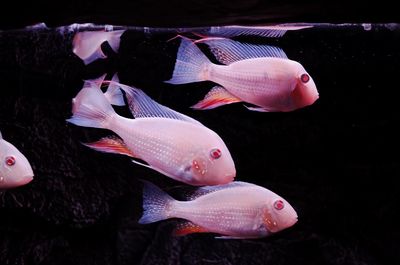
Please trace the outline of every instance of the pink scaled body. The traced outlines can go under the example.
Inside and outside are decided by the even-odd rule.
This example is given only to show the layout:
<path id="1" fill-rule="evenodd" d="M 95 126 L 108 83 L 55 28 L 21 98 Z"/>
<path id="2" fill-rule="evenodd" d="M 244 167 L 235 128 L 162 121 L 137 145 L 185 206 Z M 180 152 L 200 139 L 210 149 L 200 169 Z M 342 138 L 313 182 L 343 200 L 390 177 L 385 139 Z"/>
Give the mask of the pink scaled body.
<path id="1" fill-rule="evenodd" d="M 233 182 L 229 184 L 207 187 L 201 187 L 185 201 L 177 201 L 150 183 L 145 183 L 144 193 L 143 197 L 144 201 L 143 205 L 144 211 L 143 217 L 138 221 L 141 223 L 149 223 L 170 218 L 179 218 L 187 220 L 176 229 L 175 234 L 181 235 L 198 232 L 210 232 L 217 233 L 229 238 L 254 238 L 263 237 L 282 230 L 291 226 L 297 222 L 297 215 L 295 211 L 289 203 L 278 195 L 262 187 L 252 184 L 244 182 Z"/>
<path id="2" fill-rule="evenodd" d="M 228 39 L 213 38 L 196 41 L 207 44 L 217 60 L 226 65 L 219 65 L 211 63 L 195 44 L 185 39 L 182 39 L 172 79 L 167 83 L 178 84 L 207 80 L 212 81 L 220 85 L 215 87 L 206 95 L 205 99 L 193 106 L 197 109 L 211 109 L 223 105 L 242 101 L 258 106 L 249 108 L 250 110 L 261 111 L 292 111 L 313 104 L 319 97 L 315 84 L 311 77 L 300 63 L 288 59 L 282 50 L 276 47 L 244 44 Z"/>

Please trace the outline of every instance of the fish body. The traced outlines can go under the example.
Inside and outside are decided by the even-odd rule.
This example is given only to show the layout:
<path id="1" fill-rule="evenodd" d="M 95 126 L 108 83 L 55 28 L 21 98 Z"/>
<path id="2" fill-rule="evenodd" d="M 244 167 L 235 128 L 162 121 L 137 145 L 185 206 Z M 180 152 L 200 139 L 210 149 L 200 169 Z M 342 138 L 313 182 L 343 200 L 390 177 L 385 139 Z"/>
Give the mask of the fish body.
<path id="1" fill-rule="evenodd" d="M 27 184 L 32 181 L 34 176 L 33 171 L 29 162 L 27 159 L 15 146 L 3 139 L 0 132 L 0 189 L 6 189 L 13 188 Z"/>
<path id="2" fill-rule="evenodd" d="M 144 224 L 171 218 L 178 218 L 188 220 L 178 227 L 174 234 L 180 235 L 198 232 L 208 232 L 217 233 L 230 238 L 255 238 L 267 236 L 287 228 L 293 225 L 297 222 L 297 214 L 293 208 L 288 202 L 278 195 L 269 190 L 254 184 L 243 182 L 233 182 L 228 184 L 209 187 L 200 187 L 188 201 L 177 201 L 152 184 L 146 182 L 143 197 L 143 204 L 144 212 L 142 217 L 138 222 Z"/>
<path id="3" fill-rule="evenodd" d="M 80 105 L 76 107 L 73 117 L 67 121 L 81 126 L 110 129 L 121 138 L 104 138 L 97 142 L 85 145 L 100 151 L 122 154 L 145 161 L 148 165 L 132 160 L 135 162 L 153 169 L 176 180 L 193 185 L 214 185 L 231 182 L 236 174 L 234 163 L 229 151 L 222 139 L 214 132 L 195 120 L 161 105 L 150 99 L 143 91 L 120 84 L 126 93 L 131 110 L 134 114 L 135 119 L 130 119 L 117 115 L 99 88 L 94 86 L 84 87 L 77 96 Z"/>
<path id="4" fill-rule="evenodd" d="M 188 40 L 183 39 L 179 50 L 173 76 L 167 83 L 180 84 L 209 80 L 221 85 L 215 87 L 206 95 L 205 99 L 193 106 L 197 109 L 210 109 L 223 105 L 242 101 L 257 105 L 251 110 L 266 111 L 292 111 L 313 104 L 319 97 L 314 81 L 301 64 L 295 61 L 288 59 L 282 50 L 276 47 L 244 44 L 228 39 L 214 38 L 209 38 L 196 42 L 207 44 L 214 55 L 223 65 L 212 64 L 196 45 Z"/>

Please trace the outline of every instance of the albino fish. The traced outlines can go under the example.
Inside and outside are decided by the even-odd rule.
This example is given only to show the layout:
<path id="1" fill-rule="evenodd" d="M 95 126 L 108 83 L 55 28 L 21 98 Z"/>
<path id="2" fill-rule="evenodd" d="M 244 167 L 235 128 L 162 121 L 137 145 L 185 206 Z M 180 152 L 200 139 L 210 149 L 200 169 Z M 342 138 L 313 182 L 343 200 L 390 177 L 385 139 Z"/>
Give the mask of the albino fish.
<path id="1" fill-rule="evenodd" d="M 0 189 L 6 189 L 13 188 L 27 184 L 33 180 L 34 175 L 30 164 L 25 156 L 14 146 L 8 142 L 3 139 L 1 133 L 0 134 Z"/>
<path id="2" fill-rule="evenodd" d="M 118 115 L 107 100 L 99 87 L 89 86 L 82 89 L 77 96 L 80 100 L 69 122 L 80 126 L 109 129 L 116 133 L 120 138 L 112 137 L 104 138 L 97 142 L 85 145 L 99 151 L 122 154 L 145 161 L 147 165 L 134 160 L 132 162 L 148 167 L 176 180 L 193 185 L 214 185 L 232 182 L 236 174 L 235 166 L 229 151 L 222 139 L 214 132 L 195 120 L 172 110 L 155 102 L 141 90 L 120 84 L 111 81 L 112 85 L 118 85 L 125 91 L 130 107 L 135 119 L 129 119 Z"/>
<path id="3" fill-rule="evenodd" d="M 297 213 L 287 201 L 278 195 L 269 190 L 257 185 L 244 182 L 234 182 L 223 185 L 204 187 L 198 188 L 193 194 L 189 195 L 187 201 L 177 201 L 151 183 L 144 182 L 143 205 L 144 213 L 138 223 L 145 224 L 171 218 L 179 218 L 187 220 L 179 225 L 175 231 L 175 235 L 184 235 L 192 233 L 205 232 L 210 232 L 223 235 L 223 238 L 257 238 L 267 236 L 292 226 L 297 222 Z"/>
<path id="4" fill-rule="evenodd" d="M 119 48 L 120 42 L 120 38 L 125 30 L 119 30 L 115 31 L 85 31 L 76 33 L 73 39 L 73 51 L 77 56 L 83 60 L 86 65 L 98 59 L 106 58 L 106 55 L 102 52 L 101 48 L 101 44 L 106 41 L 107 41 L 112 49 L 117 53 Z"/>
<path id="5" fill-rule="evenodd" d="M 225 65 L 213 64 L 194 43 L 186 39 L 182 39 L 179 49 L 172 78 L 166 82 L 172 84 L 180 84 L 210 80 L 220 85 L 215 87 L 206 95 L 204 99 L 192 107 L 196 109 L 211 109 L 223 105 L 242 101 L 256 105 L 258 107 L 247 107 L 251 110 L 265 112 L 292 111 L 312 104 L 318 99 L 319 95 L 314 81 L 301 64 L 287 58 L 286 54 L 279 48 L 271 46 L 246 44 L 223 38 L 207 38 L 195 42 L 207 44 L 218 61 Z"/>
<path id="6" fill-rule="evenodd" d="M 113 105 L 120 106 L 124 106 L 125 104 L 122 93 L 118 86 L 117 86 L 110 84 L 107 90 L 104 94 L 104 95 L 109 103 Z M 92 87 L 98 88 L 103 83 L 104 79 L 107 75 L 105 74 L 100 77 L 96 79 L 92 80 L 85 80 L 83 87 L 89 87 L 94 86 Z M 86 97 L 85 93 L 83 93 L 87 90 L 83 90 L 81 94 L 80 92 L 76 97 L 72 99 L 72 113 L 76 112 L 77 108 L 81 103 L 82 98 Z M 116 75 L 115 75 L 112 80 L 118 80 Z"/>

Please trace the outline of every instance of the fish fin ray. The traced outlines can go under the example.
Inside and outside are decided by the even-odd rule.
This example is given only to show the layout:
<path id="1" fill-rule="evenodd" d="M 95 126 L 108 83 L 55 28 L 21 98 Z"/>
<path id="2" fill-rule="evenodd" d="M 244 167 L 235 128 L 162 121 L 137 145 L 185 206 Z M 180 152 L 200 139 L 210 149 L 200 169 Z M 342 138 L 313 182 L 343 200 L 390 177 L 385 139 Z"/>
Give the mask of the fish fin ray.
<path id="1" fill-rule="evenodd" d="M 180 120 L 196 124 L 201 125 L 201 123 L 185 115 L 175 111 L 171 109 L 156 102 L 147 95 L 141 90 L 137 88 L 125 85 L 111 81 L 106 81 L 106 83 L 113 84 L 121 88 L 125 92 L 129 107 L 132 113 L 135 118 L 142 118 L 155 117 Z"/>
<path id="2" fill-rule="evenodd" d="M 281 48 L 274 46 L 243 43 L 229 39 L 221 38 L 204 38 L 195 42 L 200 43 L 205 43 L 209 48 L 219 62 L 223 63 L 228 65 L 234 62 L 241 60 L 254 58 L 271 57 L 287 59 L 289 58 L 287 56 Z"/>
<path id="3" fill-rule="evenodd" d="M 258 187 L 254 184 L 239 181 L 235 181 L 230 183 L 226 184 L 211 186 L 206 186 L 198 188 L 196 190 L 189 192 L 187 192 L 186 197 L 187 200 L 194 200 L 205 195 L 222 190 L 233 188 L 242 187 Z"/>
<path id="4" fill-rule="evenodd" d="M 122 92 L 119 87 L 114 83 L 118 83 L 119 81 L 118 76 L 116 73 L 112 78 L 112 80 L 113 82 L 109 84 L 107 91 L 104 94 L 109 102 L 110 102 L 110 104 L 118 106 L 124 106 L 125 104 Z M 103 82 L 104 78 L 102 81 Z"/>

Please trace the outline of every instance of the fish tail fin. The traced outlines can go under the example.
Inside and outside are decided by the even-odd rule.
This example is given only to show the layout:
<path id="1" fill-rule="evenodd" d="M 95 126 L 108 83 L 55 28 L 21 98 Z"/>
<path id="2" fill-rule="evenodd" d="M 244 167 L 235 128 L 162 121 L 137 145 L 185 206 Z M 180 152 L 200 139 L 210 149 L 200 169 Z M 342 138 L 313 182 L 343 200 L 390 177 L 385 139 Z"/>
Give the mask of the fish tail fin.
<path id="1" fill-rule="evenodd" d="M 119 81 L 117 74 L 115 74 L 112 79 L 113 82 L 110 82 L 107 90 L 104 94 L 104 95 L 109 102 L 110 104 L 118 106 L 124 106 L 125 104 L 122 92 L 121 90 L 114 82 L 118 83 Z"/>
<path id="2" fill-rule="evenodd" d="M 75 107 L 75 111 L 70 119 L 66 120 L 69 122 L 79 126 L 98 128 L 108 128 L 108 120 L 112 115 L 116 115 L 114 110 L 100 89 L 96 87 L 87 87 L 82 89 L 79 93 L 82 93 L 82 97 Z"/>
<path id="3" fill-rule="evenodd" d="M 208 74 L 206 70 L 206 66 L 211 64 L 210 60 L 206 57 L 202 51 L 192 42 L 188 39 L 182 38 L 180 46 L 178 52 L 175 66 L 173 74 L 171 79 L 164 82 L 172 84 L 182 84 L 186 83 L 204 81 L 208 79 Z"/>
<path id="4" fill-rule="evenodd" d="M 143 180 L 144 185 L 143 194 L 143 209 L 144 211 L 142 216 L 139 221 L 140 224 L 144 224 L 151 223 L 170 218 L 170 211 L 171 205 L 175 200 L 170 196 L 152 183 Z"/>
<path id="5" fill-rule="evenodd" d="M 73 52 L 83 60 L 86 65 L 98 59 L 102 59 L 107 58 L 105 54 L 101 51 L 101 46 L 103 42 L 107 41 L 113 50 L 116 52 L 118 51 L 120 42 L 120 37 L 124 31 L 121 30 L 117 31 L 108 32 L 102 31 L 90 31 L 80 32 L 76 33 L 73 39 Z"/>

